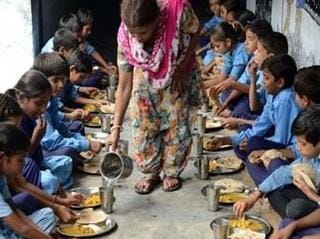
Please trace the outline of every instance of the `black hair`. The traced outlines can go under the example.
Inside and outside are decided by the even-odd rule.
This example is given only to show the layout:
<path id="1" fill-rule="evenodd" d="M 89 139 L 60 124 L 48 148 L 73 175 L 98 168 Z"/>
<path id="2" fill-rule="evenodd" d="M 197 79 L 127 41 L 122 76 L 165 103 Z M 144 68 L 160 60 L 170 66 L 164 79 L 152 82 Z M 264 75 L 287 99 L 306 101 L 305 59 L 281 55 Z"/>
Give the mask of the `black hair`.
<path id="1" fill-rule="evenodd" d="M 20 96 L 30 98 L 34 98 L 38 97 L 44 93 L 49 92 L 50 92 L 50 95 L 52 89 L 50 84 L 45 75 L 39 71 L 35 70 L 30 70 L 25 73 L 22 76 L 16 84 L 15 87 L 16 93 Z"/>
<path id="2" fill-rule="evenodd" d="M 68 61 L 69 66 L 75 66 L 76 70 L 83 73 L 91 73 L 92 71 L 92 63 L 90 58 L 89 55 L 82 51 L 78 49 L 77 50 L 73 52 L 70 58 Z"/>
<path id="3" fill-rule="evenodd" d="M 252 32 L 257 35 L 258 38 L 261 38 L 266 35 L 273 32 L 273 29 L 270 23 L 267 21 L 263 19 L 257 19 L 255 20 L 254 20 L 247 25 L 246 30 L 250 30 Z"/>
<path id="4" fill-rule="evenodd" d="M 94 20 L 92 11 L 86 8 L 81 8 L 77 10 L 77 15 L 79 20 L 82 25 L 83 26 L 87 25 L 91 25 L 93 24 L 93 20 Z"/>
<path id="5" fill-rule="evenodd" d="M 77 32 L 81 32 L 82 28 L 82 26 L 79 19 L 77 15 L 73 13 L 71 13 L 62 17 L 59 22 L 60 27 L 65 28 L 75 33 Z"/>
<path id="6" fill-rule="evenodd" d="M 9 123 L 5 123 L 3 122 L 1 123 L 0 124 L 0 151 L 3 151 L 5 155 L 9 156 L 14 155 L 18 153 L 25 152 L 27 152 L 30 145 L 30 142 L 28 138 L 24 132 L 13 125 Z"/>
<path id="7" fill-rule="evenodd" d="M 269 57 L 264 61 L 261 67 L 262 71 L 263 70 L 267 69 L 275 78 L 275 80 L 282 78 L 284 79 L 284 84 L 283 88 L 288 88 L 292 86 L 294 79 L 295 75 L 297 72 L 297 67 L 294 59 L 290 56 L 286 54 L 279 54 L 281 55 L 277 55 Z"/>
<path id="8" fill-rule="evenodd" d="M 68 63 L 60 54 L 56 53 L 43 53 L 39 55 L 38 55 L 35 60 L 32 69 L 37 70 L 41 72 L 47 77 L 49 77 L 61 75 L 68 75 L 69 73 L 69 68 Z"/>
<path id="9" fill-rule="evenodd" d="M 316 65 L 308 67 L 304 68 L 303 68 L 299 70 L 295 77 L 294 84 L 294 89 L 296 93 L 300 96 L 305 96 L 307 99 L 316 104 L 320 103 L 320 96 L 319 92 L 320 86 L 320 66 Z"/>
<path id="10" fill-rule="evenodd" d="M 229 39 L 233 42 L 231 43 L 235 43 L 236 39 L 236 33 L 233 27 L 229 23 L 225 22 L 221 22 L 213 28 L 211 35 L 216 41 L 225 41 L 228 39 Z"/>
<path id="11" fill-rule="evenodd" d="M 79 41 L 74 35 L 71 31 L 65 28 L 60 28 L 55 32 L 53 40 L 53 50 L 57 52 L 58 52 L 61 47 L 65 48 L 66 50 L 75 49 L 78 47 L 79 43 Z"/>
<path id="12" fill-rule="evenodd" d="M 157 0 L 123 0 L 121 4 L 121 18 L 125 25 L 129 27 L 138 27 L 145 26 L 154 22 L 160 13 L 160 9 L 157 3 Z"/>
<path id="13" fill-rule="evenodd" d="M 307 108 L 301 112 L 299 114 L 293 122 L 291 131 L 293 135 L 298 136 L 304 136 L 307 142 L 311 143 L 314 146 L 320 142 L 320 106 L 319 104 L 314 104 Z"/>
<path id="14" fill-rule="evenodd" d="M 222 1 L 221 6 L 222 6 L 226 9 L 227 13 L 231 12 L 235 12 L 240 10 L 240 8 L 239 4 L 237 0 L 225 0 L 227 1 Z"/>
<path id="15" fill-rule="evenodd" d="M 236 21 L 236 24 L 234 24 L 234 28 L 238 39 L 240 41 L 244 41 L 245 39 L 245 30 L 248 25 L 254 20 L 255 20 L 255 14 L 248 10 L 241 10 L 236 12 L 235 11 L 234 17 Z"/>
<path id="16" fill-rule="evenodd" d="M 8 121 L 11 117 L 23 116 L 23 111 L 20 107 L 16 100 L 9 95 L 4 94 L 0 93 L 0 122 Z"/>
<path id="17" fill-rule="evenodd" d="M 259 40 L 259 41 L 267 51 L 270 54 L 278 55 L 279 54 L 287 54 L 288 52 L 288 43 L 287 39 L 285 35 L 279 32 L 272 32 L 270 33 L 260 37 Z"/>

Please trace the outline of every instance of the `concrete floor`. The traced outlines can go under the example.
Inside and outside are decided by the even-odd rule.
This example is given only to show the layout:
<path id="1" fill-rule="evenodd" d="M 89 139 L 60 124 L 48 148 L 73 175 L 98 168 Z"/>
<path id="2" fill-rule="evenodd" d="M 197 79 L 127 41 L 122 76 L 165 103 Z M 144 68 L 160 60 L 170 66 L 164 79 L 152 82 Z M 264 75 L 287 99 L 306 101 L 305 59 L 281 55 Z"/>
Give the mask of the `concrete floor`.
<path id="1" fill-rule="evenodd" d="M 194 162 L 190 161 L 186 169 L 181 176 L 184 181 L 183 186 L 179 191 L 173 192 L 165 192 L 159 187 L 152 193 L 148 195 L 139 195 L 134 192 L 134 186 L 136 182 L 141 176 L 135 168 L 133 174 L 118 186 L 114 189 L 116 199 L 114 206 L 114 211 L 110 216 L 117 221 L 118 227 L 115 231 L 98 238 L 123 239 L 133 238 L 140 239 L 184 239 L 213 238 L 213 234 L 210 229 L 209 224 L 214 218 L 225 214 L 232 213 L 232 207 L 221 207 L 219 211 L 215 212 L 208 211 L 206 201 L 200 192 L 201 188 L 214 180 L 224 177 L 230 177 L 241 180 L 252 187 L 252 182 L 244 169 L 238 174 L 211 177 L 209 180 L 199 180 L 195 175 L 197 169 L 193 166 Z M 76 182 L 75 186 L 84 186 L 97 187 L 101 186 L 101 177 L 87 175 L 80 173 L 76 173 Z M 262 216 L 268 220 L 271 224 L 276 225 L 277 222 L 274 214 L 270 214 L 270 207 L 264 207 L 259 204 L 250 213 Z M 121 138 L 130 139 L 131 134 L 126 126 Z M 228 151 L 218 153 L 228 155 L 234 152 Z M 132 148 L 129 148 L 129 155 L 132 155 Z M 91 131 L 94 129 L 87 129 Z"/>

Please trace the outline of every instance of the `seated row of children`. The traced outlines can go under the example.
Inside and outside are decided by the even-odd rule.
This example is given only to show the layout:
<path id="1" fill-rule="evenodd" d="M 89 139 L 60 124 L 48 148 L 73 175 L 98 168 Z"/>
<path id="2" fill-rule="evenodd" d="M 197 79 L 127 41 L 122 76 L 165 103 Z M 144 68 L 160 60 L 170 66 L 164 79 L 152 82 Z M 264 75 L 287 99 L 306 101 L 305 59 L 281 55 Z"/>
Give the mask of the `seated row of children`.
<path id="1" fill-rule="evenodd" d="M 6 122 L 0 124 L 0 163 L 1 189 L 0 198 L 1 208 L 0 238 L 7 238 L 32 238 L 53 238 L 48 234 L 53 230 L 56 214 L 62 222 L 71 222 L 77 219 L 79 215 L 70 210 L 71 205 L 78 204 L 84 199 L 82 194 L 67 194 L 63 191 L 73 186 L 72 173 L 74 165 L 83 159 L 78 153 L 90 150 L 97 153 L 101 150 L 102 146 L 100 142 L 87 139 L 84 135 L 83 119 L 90 118 L 90 114 L 81 108 L 83 104 L 109 104 L 104 100 L 96 100 L 86 97 L 98 89 L 94 87 L 87 87 L 83 85 L 99 82 L 97 76 L 92 76 L 93 69 L 92 58 L 102 65 L 98 68 L 104 73 L 115 74 L 117 69 L 112 65 L 106 63 L 101 56 L 86 40 L 91 31 L 92 23 L 91 11 L 80 9 L 76 14 L 71 14 L 62 18 L 60 23 L 63 27 L 58 30 L 34 62 L 32 68 L 22 76 L 12 89 L 7 90 L 6 94 L 0 94 L 0 122 Z M 96 78 L 92 82 L 92 77 Z M 22 132 L 16 128 L 20 128 Z"/>
<path id="2" fill-rule="evenodd" d="M 293 179 L 292 170 L 295 164 L 305 163 L 311 165 L 319 175 L 320 135 L 319 121 L 320 109 L 318 105 L 310 106 L 320 102 L 317 90 L 320 86 L 320 66 L 312 66 L 298 70 L 294 59 L 288 55 L 288 45 L 287 38 L 281 33 L 273 31 L 272 27 L 267 21 L 253 18 L 251 13 L 246 10 L 239 10 L 236 0 L 209 0 L 210 6 L 215 15 L 202 29 L 202 33 L 210 33 L 210 43 L 196 53 L 200 54 L 203 49 L 207 50 L 202 59 L 197 61 L 202 78 L 203 91 L 211 100 L 214 105 L 213 114 L 221 116 L 224 127 L 231 129 L 236 129 L 239 133 L 229 136 L 212 138 L 210 143 L 213 148 L 218 148 L 222 145 L 232 144 L 237 156 L 243 160 L 250 175 L 257 186 L 256 190 L 248 198 L 235 204 L 234 209 L 236 215 L 242 216 L 245 211 L 251 208 L 261 196 L 267 197 L 271 205 L 282 218 L 289 218 L 296 221 L 288 225 L 276 233 L 272 238 L 289 238 L 293 236 L 299 238 L 305 235 L 311 235 L 320 234 L 318 182 L 314 182 L 316 187 L 312 189 L 301 179 Z M 271 151 L 276 154 L 266 160 L 262 160 L 264 154 Z M 311 229 L 298 231 L 294 234 L 294 229 L 301 229 L 308 227 L 317 227 Z M 242 35 L 246 36 L 244 42 L 240 39 Z M 317 218 L 318 222 L 309 220 Z M 199 45 L 203 45 L 202 38 Z M 242 34 L 238 29 L 243 29 Z"/>

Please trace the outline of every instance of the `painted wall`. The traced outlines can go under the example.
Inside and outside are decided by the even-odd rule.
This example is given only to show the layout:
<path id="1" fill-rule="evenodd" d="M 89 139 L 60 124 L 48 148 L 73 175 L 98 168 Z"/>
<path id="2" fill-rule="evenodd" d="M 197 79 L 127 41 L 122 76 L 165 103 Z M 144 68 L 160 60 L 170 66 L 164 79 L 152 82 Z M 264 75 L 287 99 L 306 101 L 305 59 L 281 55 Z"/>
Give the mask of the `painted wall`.
<path id="1" fill-rule="evenodd" d="M 319 42 L 320 36 L 320 27 L 317 23 L 309 14 L 306 10 L 297 8 L 295 0 L 274 0 L 272 6 L 272 24 L 275 29 L 282 32 L 287 36 L 289 43 L 289 51 L 291 55 L 295 58 L 299 67 L 312 65 L 316 64 L 320 64 L 320 58 L 319 60 L 320 52 Z"/>
<path id="2" fill-rule="evenodd" d="M 1 17 L 0 26 L 1 37 L 0 38 L 0 70 L 1 74 L 0 85 L 0 92 L 4 92 L 7 88 L 13 87 L 16 82 L 25 71 L 31 66 L 33 59 L 33 50 L 32 29 L 31 6 L 30 1 L 22 0 L 17 0 L 13 1 L 9 0 L 0 0 Z"/>

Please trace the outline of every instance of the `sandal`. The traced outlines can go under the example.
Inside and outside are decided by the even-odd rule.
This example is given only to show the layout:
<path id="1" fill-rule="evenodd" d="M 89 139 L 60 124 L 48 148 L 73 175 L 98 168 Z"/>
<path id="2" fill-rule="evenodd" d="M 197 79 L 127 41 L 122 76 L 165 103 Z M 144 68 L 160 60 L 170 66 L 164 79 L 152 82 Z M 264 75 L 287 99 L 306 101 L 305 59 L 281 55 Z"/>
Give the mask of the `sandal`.
<path id="1" fill-rule="evenodd" d="M 179 177 L 168 176 L 164 176 L 162 187 L 163 191 L 168 192 L 172 192 L 178 190 L 182 187 L 182 179 Z M 164 185 L 165 181 L 172 181 L 175 180 L 178 182 L 172 186 L 167 186 L 167 187 Z"/>
<path id="2" fill-rule="evenodd" d="M 151 193 L 155 188 L 155 187 L 161 183 L 161 178 L 158 176 L 152 176 L 150 177 L 144 177 L 140 180 L 139 180 L 135 186 L 135 192 L 142 195 Z M 138 185 L 140 184 L 141 186 Z"/>

